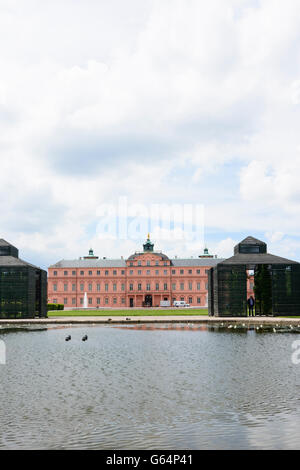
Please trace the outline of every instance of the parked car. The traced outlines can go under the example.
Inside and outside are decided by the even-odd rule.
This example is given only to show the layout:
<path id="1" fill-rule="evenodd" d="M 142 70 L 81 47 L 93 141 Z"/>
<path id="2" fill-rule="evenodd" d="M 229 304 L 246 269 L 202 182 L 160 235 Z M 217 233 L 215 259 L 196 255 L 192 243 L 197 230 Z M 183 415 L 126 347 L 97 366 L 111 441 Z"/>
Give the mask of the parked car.
<path id="1" fill-rule="evenodd" d="M 187 303 L 184 301 L 174 301 L 173 306 L 177 308 L 189 308 L 190 306 L 191 305 Z"/>

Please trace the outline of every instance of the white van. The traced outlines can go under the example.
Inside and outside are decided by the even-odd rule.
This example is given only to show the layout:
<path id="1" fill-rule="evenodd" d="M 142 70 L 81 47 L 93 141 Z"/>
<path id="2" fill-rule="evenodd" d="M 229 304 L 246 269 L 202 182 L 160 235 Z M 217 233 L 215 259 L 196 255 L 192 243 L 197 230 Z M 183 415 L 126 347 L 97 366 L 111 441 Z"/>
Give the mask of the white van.
<path id="1" fill-rule="evenodd" d="M 174 301 L 173 306 L 177 308 L 186 308 L 190 307 L 190 304 L 189 304 L 184 301 Z"/>

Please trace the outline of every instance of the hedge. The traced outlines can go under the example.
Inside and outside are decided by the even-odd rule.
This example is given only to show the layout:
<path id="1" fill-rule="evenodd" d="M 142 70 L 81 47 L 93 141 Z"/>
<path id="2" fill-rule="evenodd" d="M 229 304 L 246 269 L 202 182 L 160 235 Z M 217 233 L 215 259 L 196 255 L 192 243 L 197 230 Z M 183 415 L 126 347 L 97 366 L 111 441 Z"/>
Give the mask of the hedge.
<path id="1" fill-rule="evenodd" d="M 47 306 L 47 311 L 60 310 L 64 310 L 64 306 L 65 305 L 61 304 L 48 303 Z"/>

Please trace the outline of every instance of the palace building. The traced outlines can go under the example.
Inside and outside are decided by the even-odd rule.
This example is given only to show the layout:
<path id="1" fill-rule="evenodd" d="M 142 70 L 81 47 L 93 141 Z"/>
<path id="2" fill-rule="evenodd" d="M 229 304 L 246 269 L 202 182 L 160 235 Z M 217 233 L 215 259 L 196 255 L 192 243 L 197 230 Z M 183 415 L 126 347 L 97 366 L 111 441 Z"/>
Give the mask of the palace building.
<path id="1" fill-rule="evenodd" d="M 175 300 L 184 301 L 195 307 L 206 307 L 208 303 L 208 274 L 210 269 L 222 261 L 215 256 L 209 254 L 208 249 L 205 249 L 203 254 L 196 258 L 181 259 L 177 258 L 171 259 L 161 252 L 155 250 L 149 234 L 142 251 L 136 253 L 125 259 L 112 260 L 95 256 L 93 250 L 89 250 L 89 255 L 75 260 L 62 260 L 48 268 L 48 302 L 53 303 L 62 303 L 67 308 L 81 308 L 85 306 L 92 308 L 109 307 L 113 308 L 132 307 L 159 307 L 162 301 L 169 302 L 171 306 Z"/>

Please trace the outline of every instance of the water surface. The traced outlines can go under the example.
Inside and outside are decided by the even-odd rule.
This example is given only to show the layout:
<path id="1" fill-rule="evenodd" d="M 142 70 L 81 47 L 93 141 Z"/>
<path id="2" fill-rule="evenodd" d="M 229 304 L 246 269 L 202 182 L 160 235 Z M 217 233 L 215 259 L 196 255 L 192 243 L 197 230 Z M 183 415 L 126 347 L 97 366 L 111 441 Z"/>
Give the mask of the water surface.
<path id="1" fill-rule="evenodd" d="M 84 326 L 79 327 L 57 328 L 34 332 L 18 331 L 6 333 L 0 330 L 0 338 L 6 342 L 8 364 L 0 366 L 0 389 L 1 393 L 0 416 L 0 449 L 68 449 L 75 448 L 100 449 L 300 449 L 300 366 L 292 365 L 292 343 L 300 337 L 294 334 L 259 334 L 255 332 L 207 331 L 202 327 L 183 330 L 161 325 L 157 330 L 146 327 Z M 80 341 L 84 334 L 88 334 L 88 342 Z M 70 334 L 73 339 L 65 343 L 65 337 Z"/>

